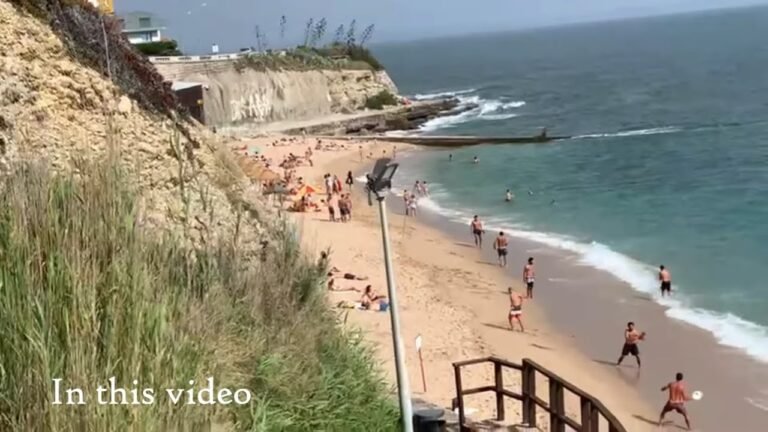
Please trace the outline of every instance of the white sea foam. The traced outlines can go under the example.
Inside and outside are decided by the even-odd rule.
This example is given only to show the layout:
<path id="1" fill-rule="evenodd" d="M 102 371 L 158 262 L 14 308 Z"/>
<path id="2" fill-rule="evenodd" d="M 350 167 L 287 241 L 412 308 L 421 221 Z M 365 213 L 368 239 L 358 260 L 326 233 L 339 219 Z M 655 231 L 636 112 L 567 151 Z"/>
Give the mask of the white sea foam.
<path id="1" fill-rule="evenodd" d="M 421 126 L 421 131 L 434 131 L 440 129 L 448 128 L 460 124 L 475 120 L 483 120 L 490 121 L 511 119 L 519 114 L 510 111 L 524 106 L 526 101 L 515 101 L 487 100 L 476 95 L 471 96 L 459 96 L 460 106 L 466 107 L 473 104 L 475 107 L 469 110 L 453 115 L 438 117 L 428 121 Z"/>
<path id="2" fill-rule="evenodd" d="M 612 133 L 602 133 L 581 135 L 573 137 L 573 139 L 601 138 L 616 137 L 621 137 L 640 136 L 649 135 L 666 134 L 679 132 L 683 129 L 673 126 L 665 126 L 656 128 L 632 130 Z"/>
<path id="3" fill-rule="evenodd" d="M 649 295 L 658 303 L 668 308 L 665 314 L 671 318 L 686 322 L 710 332 L 720 344 L 739 349 L 758 360 L 768 363 L 768 328 L 743 319 L 730 313 L 716 312 L 692 306 L 683 295 L 678 294 L 674 299 L 659 297 L 658 284 L 656 277 L 656 267 L 639 261 L 615 251 L 603 244 L 595 242 L 586 243 L 568 236 L 534 231 L 525 226 L 508 219 L 486 218 L 486 227 L 492 231 L 502 230 L 514 237 L 522 238 L 576 254 L 580 263 L 609 273 L 630 285 L 633 289 Z M 434 198 L 441 195 L 436 194 L 429 198 L 423 198 L 419 201 L 420 207 L 441 215 L 457 223 L 468 224 L 472 216 L 470 212 L 442 207 Z"/>
<path id="4" fill-rule="evenodd" d="M 465 94 L 470 94 L 477 90 L 473 88 L 468 89 L 458 90 L 423 94 L 417 94 L 412 96 L 412 99 L 420 101 L 423 100 L 430 100 L 444 98 L 453 97 Z"/>

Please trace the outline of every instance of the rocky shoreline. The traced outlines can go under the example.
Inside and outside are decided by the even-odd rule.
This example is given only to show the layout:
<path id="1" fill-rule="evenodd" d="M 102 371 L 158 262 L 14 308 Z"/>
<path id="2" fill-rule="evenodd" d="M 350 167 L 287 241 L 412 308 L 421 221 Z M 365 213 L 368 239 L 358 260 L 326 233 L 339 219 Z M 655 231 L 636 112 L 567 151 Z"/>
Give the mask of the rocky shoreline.
<path id="1" fill-rule="evenodd" d="M 450 98 L 437 100 L 416 102 L 397 110 L 389 110 L 385 112 L 372 112 L 371 115 L 326 123 L 304 128 L 297 128 L 284 131 L 288 134 L 297 135 L 304 133 L 314 135 L 328 135 L 347 136 L 380 134 L 391 131 L 402 131 L 415 130 L 428 121 L 435 118 L 456 115 L 476 108 L 478 106 L 471 104 L 461 104 L 457 98 Z"/>

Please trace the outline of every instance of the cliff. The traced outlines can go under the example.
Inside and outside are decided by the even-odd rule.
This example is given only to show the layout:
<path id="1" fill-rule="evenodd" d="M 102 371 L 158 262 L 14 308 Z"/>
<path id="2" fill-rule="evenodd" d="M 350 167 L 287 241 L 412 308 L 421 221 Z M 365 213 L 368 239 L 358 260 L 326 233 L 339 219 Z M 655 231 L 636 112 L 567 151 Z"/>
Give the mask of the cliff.
<path id="1" fill-rule="evenodd" d="M 103 40 L 78 33 L 78 28 L 92 28 L 100 22 L 99 14 L 90 6 L 65 6 L 59 1 L 35 0 L 36 9 L 22 1 L 0 0 L 0 45 L 4 50 L 0 58 L 0 174 L 6 173 L 19 162 L 43 159 L 53 170 L 75 173 L 80 162 L 104 157 L 109 150 L 115 152 L 122 164 L 136 180 L 135 187 L 143 198 L 142 223 L 149 227 L 177 230 L 189 219 L 197 239 L 204 236 L 213 211 L 221 232 L 234 232 L 238 219 L 232 197 L 242 191 L 241 174 L 228 152 L 203 131 L 183 121 L 168 107 L 175 106 L 174 96 L 163 88 L 161 77 L 116 34 L 110 32 L 112 82 L 97 61 L 88 61 L 89 55 L 95 56 L 99 47 L 73 43 L 80 38 Z M 258 237 L 260 229 L 258 223 L 249 219 L 239 230 L 247 237 Z M 186 184 L 185 197 L 180 192 L 180 182 Z"/>
<path id="2" fill-rule="evenodd" d="M 313 70 L 297 71 L 293 70 L 267 71 L 236 67 L 235 61 L 202 62 L 155 64 L 158 70 L 166 80 L 199 82 L 204 84 L 204 107 L 207 124 L 221 126 L 245 123 L 264 123 L 288 120 L 303 120 L 335 113 L 349 113 L 364 108 L 366 100 L 385 89 L 397 95 L 397 89 L 385 71 L 359 70 Z"/>

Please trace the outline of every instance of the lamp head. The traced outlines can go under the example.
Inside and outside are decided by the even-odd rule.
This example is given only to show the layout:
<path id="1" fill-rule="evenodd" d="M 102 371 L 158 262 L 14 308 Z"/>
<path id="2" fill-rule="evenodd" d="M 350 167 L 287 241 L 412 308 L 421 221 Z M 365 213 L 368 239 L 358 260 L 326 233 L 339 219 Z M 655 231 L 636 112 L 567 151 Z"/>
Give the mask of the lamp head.
<path id="1" fill-rule="evenodd" d="M 381 158 L 376 161 L 372 173 L 366 175 L 367 179 L 367 187 L 369 194 L 372 192 L 376 194 L 379 199 L 384 195 L 380 193 L 386 190 L 391 189 L 392 185 L 391 181 L 399 165 L 396 163 L 392 163 L 390 158 Z"/>

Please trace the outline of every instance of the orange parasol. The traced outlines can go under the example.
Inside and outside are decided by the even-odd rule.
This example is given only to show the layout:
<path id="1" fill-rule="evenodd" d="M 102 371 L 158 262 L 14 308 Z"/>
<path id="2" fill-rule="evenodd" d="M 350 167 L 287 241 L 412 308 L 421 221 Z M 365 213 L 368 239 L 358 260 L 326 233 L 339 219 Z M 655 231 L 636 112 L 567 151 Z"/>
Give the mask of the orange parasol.
<path id="1" fill-rule="evenodd" d="M 313 194 L 317 192 L 316 188 L 308 184 L 304 184 L 298 191 L 298 195 L 301 196 L 309 194 Z"/>

